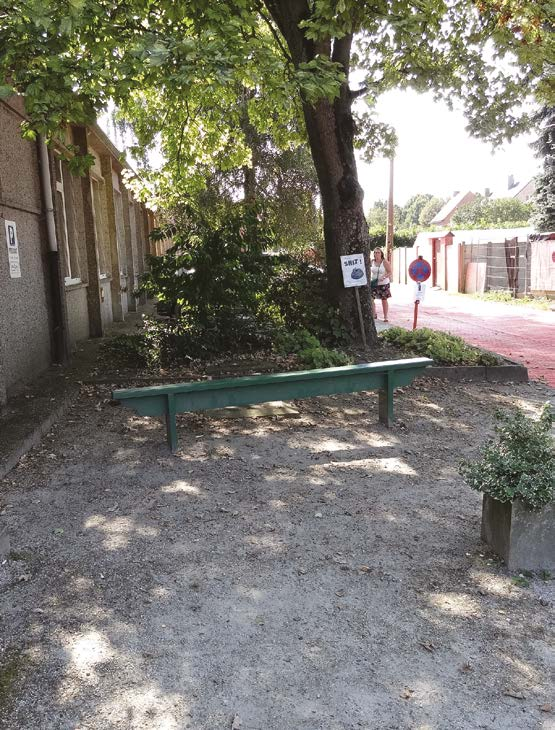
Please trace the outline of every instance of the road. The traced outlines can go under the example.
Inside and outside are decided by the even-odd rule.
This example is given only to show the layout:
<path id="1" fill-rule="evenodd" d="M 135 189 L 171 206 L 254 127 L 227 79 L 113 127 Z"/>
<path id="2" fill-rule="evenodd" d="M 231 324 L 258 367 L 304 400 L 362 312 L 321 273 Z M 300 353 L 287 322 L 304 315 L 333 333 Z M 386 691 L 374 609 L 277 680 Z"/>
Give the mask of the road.
<path id="1" fill-rule="evenodd" d="M 425 301 L 419 307 L 418 325 L 450 332 L 463 338 L 468 342 L 499 353 L 527 365 L 531 379 L 543 379 L 555 388 L 555 312 L 537 309 L 526 306 L 484 301 L 463 295 L 457 295 L 427 289 Z M 412 328 L 414 304 L 411 286 L 393 285 L 390 303 L 389 324 Z M 378 308 L 380 321 L 382 317 L 379 303 Z"/>

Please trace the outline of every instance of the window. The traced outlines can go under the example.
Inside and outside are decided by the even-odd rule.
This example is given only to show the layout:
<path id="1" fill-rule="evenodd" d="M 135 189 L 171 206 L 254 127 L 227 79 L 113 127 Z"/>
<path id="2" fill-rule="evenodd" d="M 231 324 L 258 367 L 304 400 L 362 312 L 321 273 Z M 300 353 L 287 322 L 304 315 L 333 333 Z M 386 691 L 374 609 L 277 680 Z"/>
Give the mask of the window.
<path id="1" fill-rule="evenodd" d="M 122 195 L 120 191 L 114 187 L 114 203 L 115 213 L 116 233 L 118 256 L 121 276 L 127 276 L 128 270 L 125 240 L 125 229 L 123 213 L 123 206 Z"/>
<path id="2" fill-rule="evenodd" d="M 108 232 L 104 183 L 103 179 L 95 177 L 91 173 L 91 181 L 95 228 L 97 245 L 99 274 L 100 278 L 107 278 L 111 272 L 109 249 Z"/>
<path id="3" fill-rule="evenodd" d="M 65 274 L 65 285 L 81 283 L 80 266 L 75 227 L 75 213 L 72 187 L 68 172 L 64 173 L 64 167 L 61 160 L 56 161 L 56 198 L 57 210 L 61 212 L 59 223 L 59 232 L 60 242 L 64 252 Z"/>

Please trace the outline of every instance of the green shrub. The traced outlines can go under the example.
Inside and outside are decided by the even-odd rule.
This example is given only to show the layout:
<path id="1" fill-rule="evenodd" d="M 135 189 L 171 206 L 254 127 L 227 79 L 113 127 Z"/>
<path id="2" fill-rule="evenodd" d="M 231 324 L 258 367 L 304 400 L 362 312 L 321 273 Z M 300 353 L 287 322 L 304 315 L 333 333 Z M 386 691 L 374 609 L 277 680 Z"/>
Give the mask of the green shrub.
<path id="1" fill-rule="evenodd" d="M 497 440 L 490 440 L 482 451 L 480 460 L 474 461 L 463 461 L 460 466 L 460 473 L 471 488 L 488 495 L 501 502 L 521 501 L 528 510 L 538 510 L 552 501 L 554 497 L 555 477 L 555 452 L 551 433 L 553 417 L 548 403 L 543 408 L 539 421 L 528 417 L 519 409 L 512 412 L 497 412 L 496 417 L 497 422 L 495 429 Z"/>
<path id="2" fill-rule="evenodd" d="M 410 331 L 400 327 L 393 327 L 380 334 L 383 340 L 400 348 L 408 353 L 432 358 L 437 364 L 456 365 L 497 365 L 501 361 L 496 356 L 469 345 L 461 338 L 447 333 L 424 328 Z"/>
<path id="3" fill-rule="evenodd" d="M 278 333 L 274 342 L 274 348 L 277 353 L 284 355 L 293 354 L 297 354 L 302 350 L 317 348 L 321 346 L 319 340 L 306 329 L 301 329 L 293 332 L 285 331 Z"/>
<path id="4" fill-rule="evenodd" d="M 276 338 L 274 345 L 274 349 L 281 354 L 297 354 L 301 364 L 308 369 L 318 369 L 341 366 L 349 364 L 351 360 L 345 353 L 335 350 L 322 347 L 320 341 L 306 329 L 302 329 L 292 332 L 281 332 Z"/>
<path id="5" fill-rule="evenodd" d="M 289 256 L 282 256 L 276 262 L 265 295 L 267 299 L 278 307 L 282 315 L 287 329 L 292 331 L 303 329 L 315 334 L 325 345 L 340 345 L 349 343 L 349 335 L 340 318 L 339 312 L 329 305 L 326 276 L 323 270 L 303 260 Z"/>
<path id="6" fill-rule="evenodd" d="M 103 342 L 101 346 L 103 354 L 107 356 L 112 361 L 118 364 L 127 365 L 131 365 L 137 367 L 145 367 L 149 365 L 149 353 L 146 341 L 142 334 L 122 334 L 110 338 Z"/>
<path id="7" fill-rule="evenodd" d="M 243 307 L 222 306 L 203 309 L 202 318 L 191 307 L 176 318 L 161 320 L 151 317 L 143 317 L 143 325 L 138 334 L 116 336 L 103 344 L 104 353 L 119 363 L 137 367 L 163 367 L 195 359 L 206 359 L 218 354 L 270 349 L 281 326 L 281 320 L 271 307 L 261 307 L 254 313 Z"/>
<path id="8" fill-rule="evenodd" d="M 300 363 L 308 369 L 319 369 L 342 366 L 350 364 L 351 360 L 345 353 L 319 346 L 301 350 L 298 354 Z"/>
<path id="9" fill-rule="evenodd" d="M 514 305 L 528 306 L 539 309 L 548 310 L 550 309 L 552 302 L 548 299 L 544 297 L 532 297 L 526 296 L 518 297 L 514 297 L 510 291 L 502 290 L 491 290 L 486 292 L 470 295 L 474 298 L 486 301 L 490 301 L 501 302 Z"/>

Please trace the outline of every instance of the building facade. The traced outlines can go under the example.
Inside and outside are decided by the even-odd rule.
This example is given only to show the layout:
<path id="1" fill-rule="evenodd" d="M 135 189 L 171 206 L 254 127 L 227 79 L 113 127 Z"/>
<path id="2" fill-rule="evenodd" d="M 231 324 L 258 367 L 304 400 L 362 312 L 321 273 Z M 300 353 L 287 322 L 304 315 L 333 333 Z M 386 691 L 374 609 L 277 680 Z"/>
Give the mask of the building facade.
<path id="1" fill-rule="evenodd" d="M 20 127 L 25 118 L 22 100 L 16 96 L 0 101 L 0 219 L 0 308 L 0 404 L 53 363 L 66 361 L 78 341 L 91 337 L 100 337 L 112 322 L 123 320 L 128 313 L 142 305 L 132 294 L 147 265 L 147 254 L 151 253 L 149 234 L 154 226 L 154 217 L 124 186 L 121 154 L 97 126 L 69 128 L 59 144 L 47 148 L 41 140 L 35 142 L 22 139 Z M 67 156 L 76 148 L 95 157 L 94 164 L 82 178 L 70 172 Z"/>

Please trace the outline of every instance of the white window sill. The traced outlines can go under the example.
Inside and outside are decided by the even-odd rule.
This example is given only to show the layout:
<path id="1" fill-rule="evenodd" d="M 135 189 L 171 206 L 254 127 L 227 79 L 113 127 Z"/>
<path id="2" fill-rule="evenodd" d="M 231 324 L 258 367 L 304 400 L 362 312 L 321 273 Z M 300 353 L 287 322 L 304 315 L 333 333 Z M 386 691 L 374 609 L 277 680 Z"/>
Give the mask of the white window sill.
<path id="1" fill-rule="evenodd" d="M 83 283 L 81 279 L 82 278 L 77 278 L 65 277 L 65 286 L 68 287 L 81 284 Z"/>

